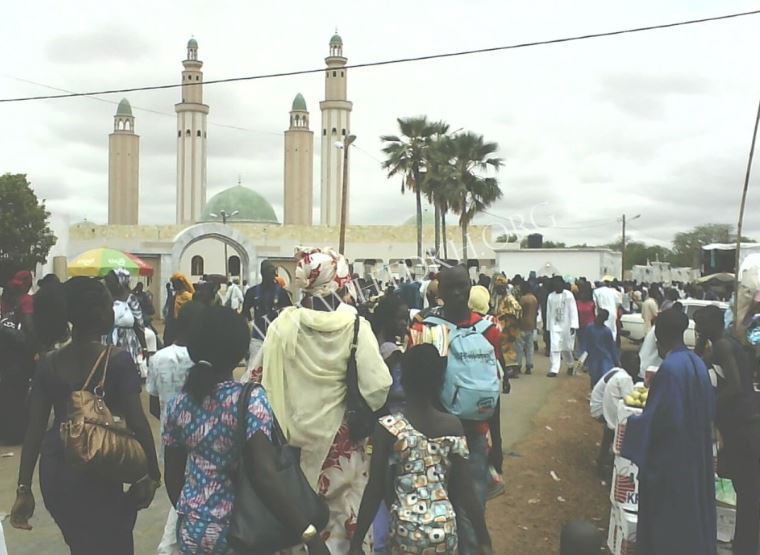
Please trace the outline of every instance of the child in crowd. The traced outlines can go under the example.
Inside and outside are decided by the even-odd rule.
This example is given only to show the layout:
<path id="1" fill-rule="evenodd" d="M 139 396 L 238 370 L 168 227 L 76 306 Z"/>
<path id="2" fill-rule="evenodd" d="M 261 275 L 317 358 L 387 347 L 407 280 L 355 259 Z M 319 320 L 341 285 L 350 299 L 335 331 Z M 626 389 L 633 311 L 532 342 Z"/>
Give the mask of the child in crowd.
<path id="1" fill-rule="evenodd" d="M 617 364 L 618 358 L 618 350 L 612 333 L 606 323 L 610 313 L 605 309 L 598 309 L 594 324 L 586 328 L 584 332 L 584 341 L 588 356 L 586 360 L 586 365 L 588 369 L 591 381 L 591 388 L 593 388 L 603 375 Z"/>
<path id="2" fill-rule="evenodd" d="M 411 348 L 402 356 L 402 383 L 407 401 L 406 412 L 381 418 L 375 432 L 369 482 L 364 493 L 358 517 L 356 532 L 351 543 L 350 555 L 363 555 L 361 545 L 386 492 L 390 494 L 386 501 L 390 507 L 391 527 L 388 546 L 390 554 L 421 553 L 432 548 L 437 553 L 457 554 L 458 544 L 456 515 L 451 501 L 464 508 L 476 532 L 482 555 L 491 555 L 490 539 L 482 510 L 476 498 L 466 462 L 468 453 L 462 425 L 458 418 L 437 408 L 447 362 L 433 345 L 423 344 Z M 392 470 L 388 477 L 389 464 Z"/>

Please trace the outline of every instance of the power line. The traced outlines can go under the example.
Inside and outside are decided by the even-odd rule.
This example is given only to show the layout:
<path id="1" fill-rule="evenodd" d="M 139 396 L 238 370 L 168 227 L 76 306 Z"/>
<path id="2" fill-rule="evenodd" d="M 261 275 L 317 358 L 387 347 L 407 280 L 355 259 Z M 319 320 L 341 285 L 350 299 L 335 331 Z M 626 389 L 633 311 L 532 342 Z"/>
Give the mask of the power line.
<path id="1" fill-rule="evenodd" d="M 210 119 L 207 123 L 213 126 L 232 129 L 246 132 L 264 134 L 281 136 L 283 134 L 270 131 L 252 129 L 228 124 L 219 123 Z M 72 94 L 77 94 L 70 90 L 27 79 L 9 75 L 5 75 L 6 78 L 17 81 L 34 85 L 40 87 Z M 130 104 L 132 109 L 135 110 L 175 118 L 176 114 L 166 112 Z M 119 101 L 110 100 L 93 96 L 85 96 L 87 99 L 115 105 L 119 104 Z"/>
<path id="2" fill-rule="evenodd" d="M 344 69 L 355 69 L 424 61 L 478 54 L 557 44 L 643 32 L 673 28 L 678 27 L 725 20 L 760 14 L 760 10 L 749 11 L 697 19 L 680 21 L 662 24 L 604 32 L 581 35 L 478 49 L 436 54 L 363 63 L 350 65 L 346 65 Z M 160 85 L 114 89 L 77 93 L 70 93 L 57 95 L 37 96 L 0 99 L 0 103 L 5 103 L 38 100 L 47 100 L 109 94 L 168 89 L 181 87 L 184 83 L 173 83 Z M 205 85 L 268 79 L 319 73 L 326 71 L 324 67 L 314 69 L 303 70 L 227 78 L 205 81 Z"/>

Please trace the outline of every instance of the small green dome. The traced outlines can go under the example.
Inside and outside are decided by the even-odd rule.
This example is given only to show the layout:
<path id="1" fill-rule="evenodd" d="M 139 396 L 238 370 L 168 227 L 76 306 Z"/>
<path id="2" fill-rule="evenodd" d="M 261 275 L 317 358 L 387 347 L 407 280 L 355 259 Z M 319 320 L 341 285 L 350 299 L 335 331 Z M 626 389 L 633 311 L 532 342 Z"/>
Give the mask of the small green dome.
<path id="1" fill-rule="evenodd" d="M 125 97 L 119 102 L 116 114 L 118 116 L 127 116 L 131 117 L 133 115 L 132 113 L 131 106 L 129 102 Z"/>
<path id="2" fill-rule="evenodd" d="M 197 49 L 198 47 L 197 41 L 193 38 L 192 38 L 188 41 L 187 46 L 187 48 L 193 48 Z"/>
<path id="3" fill-rule="evenodd" d="M 217 194 L 208 201 L 203 211 L 201 221 L 221 221 L 221 211 L 227 213 L 227 222 L 250 222 L 279 224 L 274 209 L 266 199 L 258 193 L 246 187 L 236 185 Z M 229 216 L 235 211 L 239 212 L 233 216 Z M 217 217 L 210 215 L 215 213 Z"/>
<path id="4" fill-rule="evenodd" d="M 330 42 L 330 46 L 342 46 L 343 42 L 341 37 L 337 32 L 331 37 Z"/>
<path id="5" fill-rule="evenodd" d="M 302 94 L 298 93 L 294 99 L 292 106 L 292 111 L 304 111 L 304 112 L 308 111 L 305 100 Z"/>

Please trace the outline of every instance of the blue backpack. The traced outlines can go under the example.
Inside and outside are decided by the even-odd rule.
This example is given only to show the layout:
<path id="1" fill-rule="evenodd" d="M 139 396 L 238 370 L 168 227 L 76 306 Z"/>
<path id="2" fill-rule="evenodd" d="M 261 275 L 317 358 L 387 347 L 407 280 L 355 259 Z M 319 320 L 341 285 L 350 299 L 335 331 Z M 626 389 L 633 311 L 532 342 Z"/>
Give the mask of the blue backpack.
<path id="1" fill-rule="evenodd" d="M 489 419 L 493 416 L 500 394 L 500 386 L 497 361 L 493 346 L 483 334 L 494 324 L 484 319 L 469 327 L 458 327 L 454 324 L 438 317 L 430 316 L 423 321 L 427 325 L 444 325 L 449 329 L 448 362 L 441 395 L 442 404 L 447 411 L 463 420 L 484 421 Z"/>

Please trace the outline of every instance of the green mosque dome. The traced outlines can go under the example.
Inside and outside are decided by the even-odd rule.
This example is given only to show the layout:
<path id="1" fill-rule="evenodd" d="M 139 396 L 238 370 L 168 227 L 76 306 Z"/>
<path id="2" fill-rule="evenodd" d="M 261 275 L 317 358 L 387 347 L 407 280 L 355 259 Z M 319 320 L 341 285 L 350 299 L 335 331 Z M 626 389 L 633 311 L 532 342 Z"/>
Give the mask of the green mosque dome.
<path id="1" fill-rule="evenodd" d="M 125 97 L 119 102 L 116 114 L 118 116 L 127 116 L 131 117 L 133 115 L 132 113 L 131 106 L 129 102 Z"/>
<path id="2" fill-rule="evenodd" d="M 307 108 L 305 100 L 302 94 L 298 93 L 294 99 L 292 106 L 292 111 L 307 111 Z"/>
<path id="3" fill-rule="evenodd" d="M 341 37 L 337 32 L 331 37 L 330 42 L 330 46 L 342 46 L 343 42 Z"/>
<path id="4" fill-rule="evenodd" d="M 198 48 L 198 44 L 197 41 L 193 38 L 191 38 L 188 42 L 187 44 L 187 48 L 193 48 L 197 49 Z"/>
<path id="5" fill-rule="evenodd" d="M 279 224 L 274 209 L 266 199 L 258 193 L 241 185 L 236 185 L 221 192 L 212 197 L 206 204 L 201 217 L 201 221 L 221 221 L 221 211 L 227 213 L 227 222 L 249 222 Z M 231 217 L 235 211 L 239 212 Z M 210 215 L 215 213 L 217 217 Z"/>

